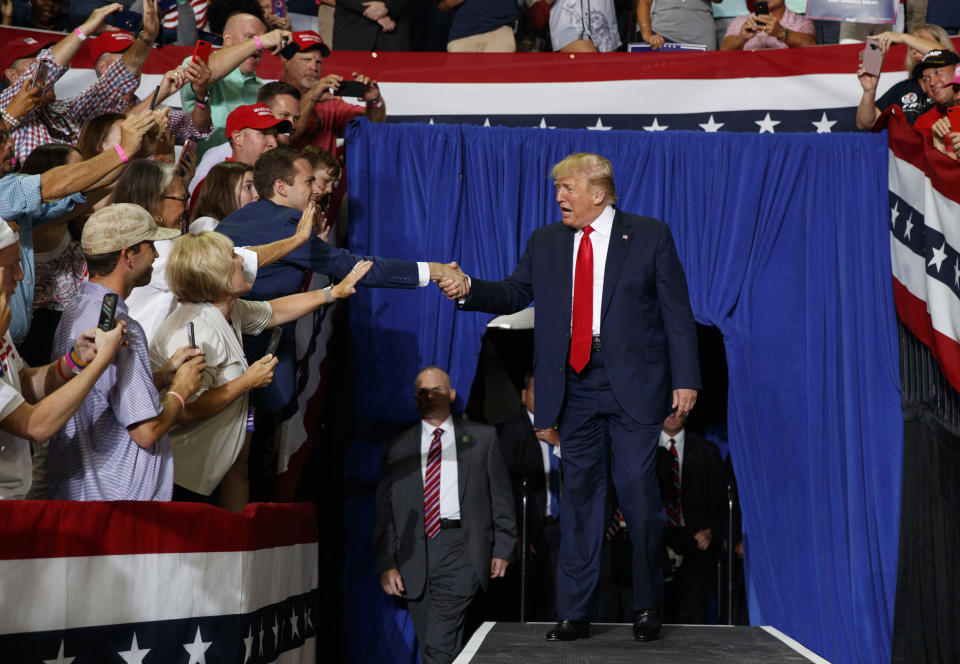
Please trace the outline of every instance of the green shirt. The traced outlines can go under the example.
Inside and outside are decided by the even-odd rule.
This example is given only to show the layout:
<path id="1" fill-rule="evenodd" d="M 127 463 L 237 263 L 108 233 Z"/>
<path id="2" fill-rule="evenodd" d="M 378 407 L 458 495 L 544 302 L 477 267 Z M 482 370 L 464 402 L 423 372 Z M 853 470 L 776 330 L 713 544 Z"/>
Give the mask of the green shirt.
<path id="1" fill-rule="evenodd" d="M 206 139 L 198 143 L 197 160 L 209 149 L 226 142 L 225 128 L 227 116 L 240 105 L 256 104 L 257 94 L 264 81 L 255 74 L 243 74 L 237 67 L 226 76 L 209 87 L 211 118 L 214 132 Z M 188 114 L 192 112 L 196 98 L 192 85 L 185 85 L 180 92 L 182 109 Z M 193 56 L 189 56 L 184 61 L 185 65 Z"/>

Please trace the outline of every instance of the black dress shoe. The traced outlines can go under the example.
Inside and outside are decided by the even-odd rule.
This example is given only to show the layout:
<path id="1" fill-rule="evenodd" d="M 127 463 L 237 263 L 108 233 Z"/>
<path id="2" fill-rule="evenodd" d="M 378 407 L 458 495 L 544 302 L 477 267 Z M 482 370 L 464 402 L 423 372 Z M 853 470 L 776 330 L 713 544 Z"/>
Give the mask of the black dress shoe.
<path id="1" fill-rule="evenodd" d="M 590 625 L 589 621 L 578 621 L 566 619 L 561 619 L 554 628 L 547 633 L 546 638 L 549 641 L 571 641 L 583 638 L 589 638 L 590 634 Z"/>
<path id="2" fill-rule="evenodd" d="M 637 641 L 643 642 L 655 640 L 658 636 L 661 628 L 661 617 L 659 609 L 653 608 L 648 609 L 644 609 L 634 612 L 634 619 L 633 630 L 634 636 Z"/>

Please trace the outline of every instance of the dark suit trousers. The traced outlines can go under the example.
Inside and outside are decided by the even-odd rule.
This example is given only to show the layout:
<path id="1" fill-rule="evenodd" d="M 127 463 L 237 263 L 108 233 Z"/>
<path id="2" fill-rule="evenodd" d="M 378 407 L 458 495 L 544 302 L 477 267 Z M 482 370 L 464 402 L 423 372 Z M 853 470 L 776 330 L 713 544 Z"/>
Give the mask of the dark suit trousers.
<path id="1" fill-rule="evenodd" d="M 460 529 L 440 530 L 434 539 L 427 541 L 427 578 L 423 595 L 418 600 L 408 600 L 407 605 L 419 644 L 422 664 L 448 664 L 453 661 L 461 649 L 464 629 L 464 621 L 467 610 L 480 585 L 471 567 L 465 545 L 464 531 Z"/>
<path id="2" fill-rule="evenodd" d="M 563 484 L 561 504 L 561 535 L 557 579 L 557 614 L 560 619 L 589 620 L 593 612 L 604 537 L 608 467 L 632 541 L 633 609 L 659 607 L 663 592 L 661 541 L 666 521 L 655 470 L 656 452 L 662 423 L 646 424 L 636 422 L 623 411 L 610 386 L 602 352 L 592 353 L 590 362 L 579 375 L 568 366 L 564 407 L 560 419 Z"/>

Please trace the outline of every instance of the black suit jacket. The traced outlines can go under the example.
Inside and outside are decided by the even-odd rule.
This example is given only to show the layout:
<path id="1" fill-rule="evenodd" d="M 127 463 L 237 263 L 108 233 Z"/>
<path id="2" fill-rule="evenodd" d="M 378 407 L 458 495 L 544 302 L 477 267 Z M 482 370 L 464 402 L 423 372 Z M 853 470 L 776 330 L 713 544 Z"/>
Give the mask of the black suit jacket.
<path id="1" fill-rule="evenodd" d="M 547 506 L 547 490 L 540 442 L 536 437 L 526 409 L 522 407 L 518 413 L 501 423 L 497 428 L 499 444 L 508 470 L 510 474 L 516 501 L 516 513 L 518 530 L 521 523 L 522 509 L 522 478 L 527 477 L 528 515 L 528 536 L 535 539 L 540 530 Z"/>
<path id="2" fill-rule="evenodd" d="M 682 530 L 682 537 L 667 532 L 667 543 L 679 548 L 681 553 L 692 552 L 691 545 L 695 533 L 707 528 L 712 529 L 712 542 L 709 551 L 716 551 L 722 538 L 724 525 L 725 501 L 724 466 L 718 449 L 714 444 L 687 430 L 685 434 L 683 459 L 681 469 L 681 505 L 685 524 Z M 673 498 L 672 475 L 672 456 L 667 448 L 657 447 L 657 473 L 661 496 L 665 504 Z"/>
<path id="3" fill-rule="evenodd" d="M 457 450 L 459 499 L 462 527 L 465 535 L 467 556 L 482 588 L 486 589 L 489 578 L 491 557 L 510 559 L 516 536 L 513 497 L 508 473 L 498 446 L 494 427 L 455 419 L 455 442 Z M 424 487 L 420 445 L 421 427 L 419 423 L 385 445 L 377 487 L 373 537 L 377 574 L 392 568 L 399 568 L 409 600 L 422 595 L 427 575 L 426 540 L 424 525 Z"/>
<path id="4" fill-rule="evenodd" d="M 640 423 L 662 422 L 669 412 L 673 388 L 701 388 L 696 328 L 690 305 L 685 276 L 668 226 L 660 220 L 617 211 L 614 217 L 605 266 L 601 311 L 601 334 L 610 386 L 624 410 Z M 497 283 L 473 278 L 470 292 L 460 308 L 501 314 L 517 312 L 534 300 L 536 305 L 535 338 L 536 422 L 539 427 L 551 426 L 559 418 L 565 395 L 565 378 L 569 350 L 572 301 L 574 229 L 557 222 L 534 231 L 513 274 Z"/>
<path id="5" fill-rule="evenodd" d="M 376 51 L 403 51 L 412 50 L 412 11 L 416 4 L 415 0 L 384 0 L 388 10 L 388 16 L 396 23 L 396 28 L 390 32 L 384 32 L 379 24 L 364 17 L 364 0 L 338 0 L 335 8 L 333 42 L 332 49 L 337 50 Z"/>

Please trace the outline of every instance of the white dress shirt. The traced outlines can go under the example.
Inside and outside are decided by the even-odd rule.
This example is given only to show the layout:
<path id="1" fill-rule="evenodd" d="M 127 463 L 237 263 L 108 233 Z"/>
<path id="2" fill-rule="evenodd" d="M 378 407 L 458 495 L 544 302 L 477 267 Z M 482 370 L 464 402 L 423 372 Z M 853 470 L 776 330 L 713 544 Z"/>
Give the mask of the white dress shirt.
<path id="1" fill-rule="evenodd" d="M 542 464 L 544 469 L 545 479 L 545 483 L 547 498 L 545 506 L 545 516 L 551 516 L 550 511 L 551 493 L 550 486 L 551 475 L 550 458 L 551 453 L 560 458 L 559 450 L 559 446 L 555 446 L 545 441 L 538 439 L 540 447 Z M 532 427 L 534 423 L 534 413 L 527 409 L 526 412 L 530 420 Z"/>
<path id="2" fill-rule="evenodd" d="M 460 512 L 458 478 L 458 468 L 453 419 L 450 415 L 440 427 L 443 431 L 441 438 L 441 450 L 440 493 L 439 497 L 440 507 L 440 519 L 460 520 Z M 433 439 L 433 433 L 436 427 L 421 419 L 421 467 L 423 479 L 425 484 L 426 467 L 429 449 Z"/>
<path id="3" fill-rule="evenodd" d="M 598 217 L 590 225 L 594 229 L 589 237 L 593 252 L 593 296 L 592 335 L 600 335 L 600 319 L 605 265 L 615 212 L 613 206 L 607 205 Z M 571 290 L 573 294 L 576 271 L 576 263 L 580 245 L 584 234 L 582 229 L 576 232 L 574 240 L 573 261 L 573 268 L 572 273 L 575 277 L 571 281 Z M 571 330 L 572 328 L 572 309 L 571 311 Z"/>

